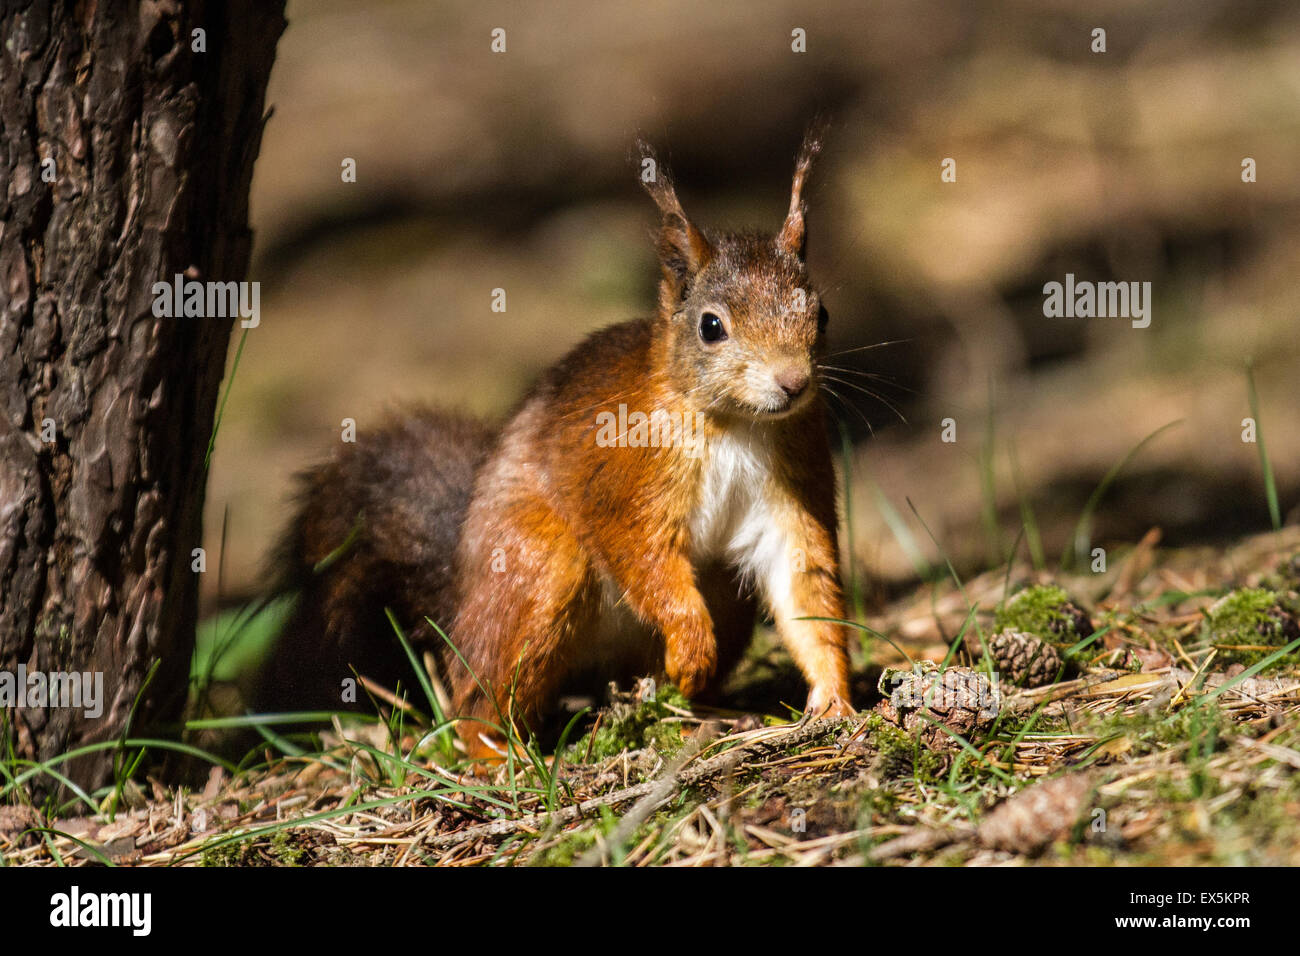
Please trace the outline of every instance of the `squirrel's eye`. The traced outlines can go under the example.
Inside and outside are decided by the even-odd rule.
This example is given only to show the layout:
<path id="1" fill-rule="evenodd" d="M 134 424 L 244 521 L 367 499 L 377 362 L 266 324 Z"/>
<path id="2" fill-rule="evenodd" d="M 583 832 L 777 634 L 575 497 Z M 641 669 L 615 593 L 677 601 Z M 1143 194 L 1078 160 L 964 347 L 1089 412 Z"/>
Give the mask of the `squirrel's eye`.
<path id="1" fill-rule="evenodd" d="M 818 332 L 824 332 L 827 327 L 829 319 L 828 313 L 824 305 L 819 307 L 817 319 Z"/>
<path id="2" fill-rule="evenodd" d="M 721 320 L 716 314 L 709 312 L 704 312 L 701 317 L 699 329 L 699 333 L 702 340 L 707 343 L 714 343 L 726 338 L 726 333 Z"/>

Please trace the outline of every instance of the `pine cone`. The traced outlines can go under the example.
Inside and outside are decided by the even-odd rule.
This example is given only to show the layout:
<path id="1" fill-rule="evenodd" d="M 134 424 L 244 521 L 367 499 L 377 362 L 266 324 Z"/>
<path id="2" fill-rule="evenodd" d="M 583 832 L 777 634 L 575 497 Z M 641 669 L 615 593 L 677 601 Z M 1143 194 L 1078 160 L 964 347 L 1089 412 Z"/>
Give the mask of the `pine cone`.
<path id="1" fill-rule="evenodd" d="M 1039 853 L 1057 840 L 1067 839 L 1090 808 L 1094 786 L 1089 774 L 1079 773 L 1036 784 L 1006 800 L 985 817 L 978 829 L 979 840 L 988 848 L 1032 855 Z"/>
<path id="2" fill-rule="evenodd" d="M 941 672 L 931 662 L 922 662 L 913 670 L 885 669 L 878 686 L 884 698 L 876 709 L 886 719 L 912 734 L 918 734 L 925 745 L 935 750 L 950 750 L 960 745 L 943 727 L 956 734 L 966 737 L 989 726 L 998 715 L 1001 703 L 1000 695 L 984 675 L 966 667 L 950 667 Z M 932 720 L 944 725 L 938 727 Z"/>
<path id="3" fill-rule="evenodd" d="M 1264 613 L 1275 623 L 1276 627 L 1262 626 L 1258 628 L 1261 634 L 1266 637 L 1275 636 L 1277 644 L 1281 645 L 1290 643 L 1300 637 L 1300 623 L 1286 609 L 1279 605 L 1275 605 Z"/>
<path id="4" fill-rule="evenodd" d="M 1300 551 L 1288 557 L 1281 560 L 1272 573 L 1264 579 L 1264 586 L 1277 591 L 1292 591 L 1300 589 Z"/>
<path id="5" fill-rule="evenodd" d="M 987 639 L 989 657 L 1002 680 L 1016 687 L 1039 687 L 1055 682 L 1067 668 L 1065 660 L 1057 648 L 1029 633 L 1011 630 L 1004 630 Z M 978 662 L 983 656 L 979 636 L 968 633 L 965 639 L 966 651 Z"/>
<path id="6" fill-rule="evenodd" d="M 1054 637 L 1073 643 L 1092 635 L 1096 629 L 1087 612 L 1072 602 L 1066 602 L 1058 607 L 1059 612 L 1064 615 L 1064 619 L 1049 625 Z"/>

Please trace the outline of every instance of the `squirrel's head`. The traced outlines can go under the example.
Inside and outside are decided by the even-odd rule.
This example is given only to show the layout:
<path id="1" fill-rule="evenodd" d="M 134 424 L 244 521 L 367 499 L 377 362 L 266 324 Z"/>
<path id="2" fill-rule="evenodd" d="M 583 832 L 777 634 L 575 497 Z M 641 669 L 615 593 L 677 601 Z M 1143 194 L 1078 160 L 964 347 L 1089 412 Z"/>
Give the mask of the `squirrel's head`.
<path id="1" fill-rule="evenodd" d="M 808 133 L 796 161 L 788 214 L 777 234 L 740 233 L 706 234 L 688 220 L 678 200 L 672 182 L 646 146 L 640 143 L 641 179 L 663 216 L 657 242 L 661 272 L 657 320 L 668 346 L 665 369 L 678 389 L 696 409 L 723 417 L 762 420 L 780 419 L 805 407 L 817 392 L 817 356 L 824 338 L 827 314 L 817 290 L 811 285 L 804 260 L 806 206 L 802 194 L 813 160 L 822 146 L 819 135 Z"/>

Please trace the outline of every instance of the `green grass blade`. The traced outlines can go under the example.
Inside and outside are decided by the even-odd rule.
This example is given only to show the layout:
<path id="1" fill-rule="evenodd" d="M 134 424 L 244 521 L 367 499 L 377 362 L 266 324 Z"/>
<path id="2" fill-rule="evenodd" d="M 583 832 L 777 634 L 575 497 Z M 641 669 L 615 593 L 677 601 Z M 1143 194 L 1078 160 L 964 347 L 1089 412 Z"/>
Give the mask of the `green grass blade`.
<path id="1" fill-rule="evenodd" d="M 1291 642 L 1248 668 L 1210 693 L 1198 698 L 1198 703 L 1207 703 L 1217 698 L 1228 690 L 1245 680 L 1256 675 L 1286 655 L 1300 649 L 1300 638 Z"/>
<path id="2" fill-rule="evenodd" d="M 1023 529 L 1033 566 L 1036 571 L 1042 571 L 1047 567 L 1046 556 L 1035 514 L 1028 496 L 1024 493 L 1022 483 L 1022 474 L 1014 442 L 1009 444 L 1009 459 L 1014 487 L 1019 507 Z"/>
<path id="3" fill-rule="evenodd" d="M 1282 526 L 1280 507 L 1277 492 L 1275 477 L 1267 451 L 1260 417 L 1258 397 L 1253 374 L 1253 368 L 1248 362 L 1246 369 L 1249 403 L 1252 417 L 1255 423 L 1256 442 L 1262 470 L 1266 497 L 1273 529 L 1275 531 L 1280 530 Z"/>
<path id="4" fill-rule="evenodd" d="M 245 326 L 240 338 L 230 372 L 217 411 L 205 456 L 205 471 L 209 469 L 212 455 L 214 450 L 218 432 L 221 425 L 225 409 L 245 345 L 248 334 L 249 328 Z"/>
<path id="5" fill-rule="evenodd" d="M 872 493 L 877 507 L 888 528 L 920 578 L 929 582 L 935 575 L 934 568 L 925 557 L 914 536 L 897 510 L 889 500 L 880 486 L 869 474 L 864 477 Z"/>
<path id="6" fill-rule="evenodd" d="M 1102 497 L 1123 470 L 1143 448 L 1163 432 L 1181 423 L 1185 419 L 1178 419 L 1161 426 L 1149 434 L 1129 450 L 1123 458 L 1113 465 L 1096 487 L 1086 504 L 1062 555 L 1061 566 L 1063 570 L 1071 568 L 1076 557 L 1081 560 L 1085 559 L 1089 551 L 1091 527 L 1093 516 Z"/>
<path id="7" fill-rule="evenodd" d="M 441 707 L 429 676 L 391 610 L 386 608 L 385 612 L 401 646 L 417 677 L 418 682 L 429 704 L 433 722 L 439 724 L 446 723 L 446 715 Z M 454 756 L 454 745 L 452 741 L 450 727 L 440 731 L 436 739 L 439 749 L 444 757 Z"/>
<path id="8" fill-rule="evenodd" d="M 984 433 L 978 453 L 977 462 L 980 479 L 981 497 L 981 517 L 989 553 L 989 566 L 993 567 L 1001 563 L 1005 557 L 1002 551 L 1002 533 L 998 515 L 995 464 L 996 414 L 992 381 L 990 376 L 988 410 L 986 417 Z"/>

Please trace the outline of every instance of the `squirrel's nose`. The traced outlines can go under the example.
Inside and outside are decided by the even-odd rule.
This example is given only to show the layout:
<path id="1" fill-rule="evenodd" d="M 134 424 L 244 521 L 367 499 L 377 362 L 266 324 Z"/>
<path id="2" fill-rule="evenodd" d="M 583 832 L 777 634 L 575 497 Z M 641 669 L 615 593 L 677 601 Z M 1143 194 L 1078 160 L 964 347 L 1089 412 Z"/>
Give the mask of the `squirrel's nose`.
<path id="1" fill-rule="evenodd" d="M 778 370 L 775 375 L 777 383 L 791 400 L 800 396 L 808 386 L 810 378 L 810 372 L 806 366 L 793 365 Z"/>

